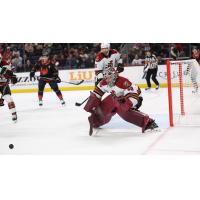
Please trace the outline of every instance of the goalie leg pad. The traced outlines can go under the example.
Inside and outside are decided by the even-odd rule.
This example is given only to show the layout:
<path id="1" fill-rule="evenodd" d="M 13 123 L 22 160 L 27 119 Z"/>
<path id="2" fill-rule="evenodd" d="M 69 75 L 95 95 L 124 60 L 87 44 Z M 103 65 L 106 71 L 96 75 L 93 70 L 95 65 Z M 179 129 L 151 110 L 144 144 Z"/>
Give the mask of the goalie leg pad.
<path id="1" fill-rule="evenodd" d="M 88 100 L 85 106 L 84 105 L 84 110 L 87 112 L 91 112 L 101 103 L 101 99 L 97 97 L 94 93 L 90 92 L 90 95 Z"/>
<path id="2" fill-rule="evenodd" d="M 97 128 L 108 123 L 111 120 L 112 116 L 116 113 L 104 113 L 101 108 L 100 106 L 96 108 L 95 111 L 93 111 L 91 116 L 93 124 L 92 126 L 95 128 Z"/>
<path id="3" fill-rule="evenodd" d="M 117 112 L 117 113 L 120 117 L 126 121 L 142 128 L 142 132 L 144 132 L 147 125 L 151 120 L 152 122 L 152 119 L 146 114 L 136 110 L 130 110 L 126 112 Z"/>
<path id="4" fill-rule="evenodd" d="M 116 98 L 115 99 L 112 95 L 108 95 L 101 103 L 100 105 L 101 109 L 105 116 L 106 115 L 111 115 L 109 114 L 113 115 L 116 114 L 116 111 L 119 106 L 119 104 Z"/>

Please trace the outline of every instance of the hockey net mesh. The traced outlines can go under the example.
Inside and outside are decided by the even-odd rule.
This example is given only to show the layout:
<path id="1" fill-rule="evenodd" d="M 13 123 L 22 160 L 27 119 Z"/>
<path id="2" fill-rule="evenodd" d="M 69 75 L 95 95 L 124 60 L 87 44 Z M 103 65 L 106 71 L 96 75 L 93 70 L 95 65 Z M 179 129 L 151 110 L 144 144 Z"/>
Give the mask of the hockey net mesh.
<path id="1" fill-rule="evenodd" d="M 170 61 L 171 68 L 175 68 L 177 70 L 178 74 L 178 78 L 176 83 L 172 83 L 173 87 L 172 93 L 173 97 L 174 121 L 175 125 L 196 126 L 200 126 L 200 94 L 199 90 L 200 86 L 200 67 L 198 63 L 195 59 L 191 59 L 191 60 Z"/>

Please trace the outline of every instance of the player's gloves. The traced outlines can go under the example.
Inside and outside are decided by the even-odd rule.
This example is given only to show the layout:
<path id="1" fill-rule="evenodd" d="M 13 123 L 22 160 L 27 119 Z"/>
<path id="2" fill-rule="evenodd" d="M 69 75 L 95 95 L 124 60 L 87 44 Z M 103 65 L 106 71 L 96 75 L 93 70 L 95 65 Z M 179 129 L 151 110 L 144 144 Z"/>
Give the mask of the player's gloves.
<path id="1" fill-rule="evenodd" d="M 4 99 L 0 98 L 0 106 L 4 106 Z"/>
<path id="2" fill-rule="evenodd" d="M 58 76 L 56 76 L 55 79 L 56 83 L 60 83 L 61 81 L 60 77 Z"/>
<path id="3" fill-rule="evenodd" d="M 30 73 L 30 79 L 34 78 L 35 74 L 34 70 L 33 72 L 32 70 Z"/>
<path id="4" fill-rule="evenodd" d="M 120 73 L 124 71 L 124 68 L 122 64 L 120 62 L 117 67 L 117 72 Z"/>
<path id="5" fill-rule="evenodd" d="M 14 84 L 18 83 L 17 82 L 17 78 L 16 75 L 12 75 L 11 79 L 11 83 Z"/>

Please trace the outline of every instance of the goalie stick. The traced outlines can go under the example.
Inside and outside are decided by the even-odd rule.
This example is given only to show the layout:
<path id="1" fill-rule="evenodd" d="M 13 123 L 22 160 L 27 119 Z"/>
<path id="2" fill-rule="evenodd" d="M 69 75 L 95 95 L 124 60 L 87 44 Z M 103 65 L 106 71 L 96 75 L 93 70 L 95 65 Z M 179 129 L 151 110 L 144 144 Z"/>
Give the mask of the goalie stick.
<path id="1" fill-rule="evenodd" d="M 76 106 L 80 106 L 84 103 L 90 98 L 88 96 L 84 101 L 80 103 L 76 102 L 75 105 Z"/>
<path id="2" fill-rule="evenodd" d="M 77 83 L 66 81 L 61 81 L 61 82 L 75 85 L 79 85 L 85 81 L 83 80 L 79 81 L 81 82 L 75 82 Z M 38 78 L 40 79 L 44 79 L 48 80 L 57 81 L 53 78 L 50 78 L 42 77 L 39 76 Z"/>

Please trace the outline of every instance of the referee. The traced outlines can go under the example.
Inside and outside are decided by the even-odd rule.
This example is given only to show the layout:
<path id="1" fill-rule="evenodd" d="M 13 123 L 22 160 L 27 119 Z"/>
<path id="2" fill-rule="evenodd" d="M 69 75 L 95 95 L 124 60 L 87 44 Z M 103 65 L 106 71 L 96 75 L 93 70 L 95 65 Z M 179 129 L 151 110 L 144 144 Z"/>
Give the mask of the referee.
<path id="1" fill-rule="evenodd" d="M 150 77 L 156 85 L 156 90 L 160 89 L 159 88 L 159 83 L 157 79 L 156 79 L 158 68 L 158 61 L 155 55 L 151 53 L 151 51 L 150 50 L 146 50 L 145 62 L 144 73 L 145 75 L 146 73 L 145 80 L 146 78 L 147 85 L 148 87 L 144 89 L 146 90 L 150 90 L 151 88 L 151 86 Z"/>

